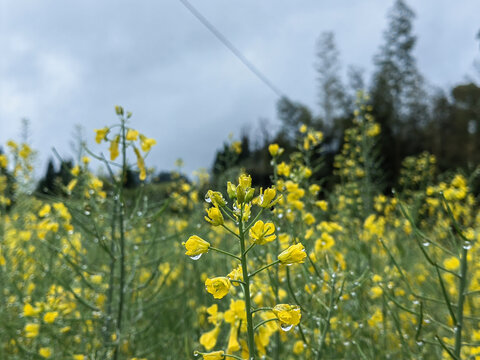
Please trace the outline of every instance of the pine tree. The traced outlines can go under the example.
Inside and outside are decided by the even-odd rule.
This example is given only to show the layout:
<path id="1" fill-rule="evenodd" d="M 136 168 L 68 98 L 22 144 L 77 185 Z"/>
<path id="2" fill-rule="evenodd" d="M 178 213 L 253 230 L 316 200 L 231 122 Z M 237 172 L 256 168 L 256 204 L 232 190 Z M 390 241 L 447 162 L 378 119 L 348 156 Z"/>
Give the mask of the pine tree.
<path id="1" fill-rule="evenodd" d="M 412 33 L 413 29 L 412 22 L 415 15 L 403 0 L 397 0 L 389 13 L 389 23 L 388 28 L 384 33 L 384 41 L 379 53 L 374 59 L 376 67 L 373 79 L 371 91 L 374 110 L 373 114 L 382 127 L 383 153 L 388 167 L 391 183 L 399 169 L 403 157 L 421 152 L 425 146 L 422 132 L 428 121 L 428 109 L 424 87 L 424 80 L 417 67 L 415 58 L 413 54 L 416 38 Z"/>
<path id="2" fill-rule="evenodd" d="M 344 115 L 345 96 L 340 74 L 340 54 L 337 48 L 333 32 L 323 32 L 320 36 L 317 42 L 317 61 L 316 68 L 318 76 L 319 103 L 321 110 L 321 116 L 324 120 L 324 124 L 329 127 L 335 127 L 335 119 Z"/>

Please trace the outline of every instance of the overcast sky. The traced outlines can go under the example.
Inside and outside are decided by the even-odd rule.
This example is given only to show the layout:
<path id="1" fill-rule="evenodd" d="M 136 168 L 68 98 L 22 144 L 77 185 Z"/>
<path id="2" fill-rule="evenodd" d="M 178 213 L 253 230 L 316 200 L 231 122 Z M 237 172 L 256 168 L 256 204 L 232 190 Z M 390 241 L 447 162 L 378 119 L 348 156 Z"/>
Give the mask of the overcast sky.
<path id="1" fill-rule="evenodd" d="M 114 106 L 118 103 L 134 113 L 130 125 L 158 141 L 148 160 L 148 165 L 161 169 L 172 169 L 177 158 L 184 158 L 187 173 L 201 167 L 210 168 L 215 152 L 231 132 L 238 136 L 242 128 L 255 129 L 260 118 L 268 119 L 273 128 L 277 125 L 275 110 L 277 96 L 257 78 L 227 49 L 177 0 L 146 1 L 68 0 L 0 0 L 0 146 L 10 138 L 19 139 L 21 118 L 30 119 L 32 145 L 39 153 L 37 175 L 44 172 L 44 166 L 53 146 L 64 156 L 72 154 L 69 144 L 75 124 L 82 124 L 90 143 L 95 150 L 93 130 L 115 122 Z M 335 32 L 344 72 L 349 64 L 361 66 L 369 72 L 372 68 L 372 58 L 378 51 L 387 22 L 386 14 L 394 2 L 383 0 L 260 0 L 227 1 L 223 0 L 190 0 L 242 53 L 291 99 L 305 103 L 317 112 L 315 76 L 315 42 L 321 32 L 330 30 Z M 479 43 L 475 38 L 480 26 L 480 0 L 475 0 L 411 0 L 407 2 L 415 11 L 414 31 L 419 36 L 415 52 L 420 70 L 431 84 L 447 88 L 476 75 L 472 63 L 479 56 Z"/>

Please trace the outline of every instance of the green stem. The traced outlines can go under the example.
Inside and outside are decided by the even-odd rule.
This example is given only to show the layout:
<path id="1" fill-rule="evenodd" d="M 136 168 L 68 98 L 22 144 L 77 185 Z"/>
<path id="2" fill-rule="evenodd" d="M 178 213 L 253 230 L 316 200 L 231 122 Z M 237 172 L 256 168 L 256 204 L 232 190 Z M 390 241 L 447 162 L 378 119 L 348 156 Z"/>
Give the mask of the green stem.
<path id="1" fill-rule="evenodd" d="M 253 319 L 251 309 L 250 286 L 250 277 L 248 273 L 247 263 L 247 259 L 245 253 L 245 232 L 243 228 L 243 204 L 241 204 L 241 211 L 239 225 L 239 233 L 242 257 L 241 255 L 242 268 L 243 276 L 245 284 L 243 286 L 245 297 L 245 301 L 246 309 L 248 342 L 249 354 L 250 360 L 255 360 L 254 330 L 253 325 Z"/>
<path id="2" fill-rule="evenodd" d="M 120 275 L 118 292 L 119 294 L 119 298 L 117 320 L 117 343 L 114 354 L 114 359 L 117 359 L 120 341 L 123 315 L 125 287 L 125 231 L 124 226 L 125 212 L 124 185 L 124 181 L 126 176 L 127 170 L 126 143 L 126 136 L 125 121 L 122 117 L 121 122 L 122 158 L 122 171 L 118 189 L 120 205 L 119 220 L 120 244 Z"/>
<path id="3" fill-rule="evenodd" d="M 259 311 L 272 311 L 272 308 L 270 307 L 260 307 L 262 308 L 258 308 L 251 311 L 252 314 Z"/>
<path id="4" fill-rule="evenodd" d="M 245 255 L 257 244 L 253 243 L 252 243 L 246 250 L 244 255 Z"/>
<path id="5" fill-rule="evenodd" d="M 264 210 L 264 208 L 262 208 L 257 214 L 256 216 L 245 229 L 245 232 L 247 232 L 255 223 L 263 212 Z"/>
<path id="6" fill-rule="evenodd" d="M 249 273 L 249 277 L 252 277 L 263 270 L 264 270 L 281 262 L 279 261 L 281 260 L 278 260 L 274 261 L 274 262 L 267 265 L 266 265 L 250 274 Z"/>
<path id="7" fill-rule="evenodd" d="M 317 360 L 320 360 L 322 357 L 322 349 L 325 343 L 325 340 L 330 327 L 330 322 L 334 305 L 335 293 L 335 286 L 336 278 L 332 278 L 331 287 L 330 299 L 327 314 L 326 324 L 323 332 L 321 337 L 318 351 L 317 356 Z"/>
<path id="8" fill-rule="evenodd" d="M 236 237 L 240 239 L 239 235 L 237 234 L 229 228 L 223 224 L 222 223 L 222 227 L 228 231 L 229 232 Z"/>
<path id="9" fill-rule="evenodd" d="M 241 258 L 231 253 L 217 248 L 210 246 L 209 249 L 223 254 L 227 255 L 236 259 L 240 261 L 242 260 Z"/>
<path id="10" fill-rule="evenodd" d="M 255 326 L 254 329 L 255 330 L 266 323 L 273 321 L 278 321 L 278 319 L 276 318 L 272 318 L 270 319 L 264 320 Z"/>
<path id="11" fill-rule="evenodd" d="M 458 297 L 457 306 L 458 304 L 456 319 L 457 319 L 455 335 L 455 344 L 454 353 L 459 359 L 460 357 L 462 343 L 461 340 L 462 340 L 463 318 L 463 307 L 465 299 L 466 280 L 467 268 L 467 254 L 468 250 L 463 247 L 461 262 L 461 271 L 459 283 Z"/>

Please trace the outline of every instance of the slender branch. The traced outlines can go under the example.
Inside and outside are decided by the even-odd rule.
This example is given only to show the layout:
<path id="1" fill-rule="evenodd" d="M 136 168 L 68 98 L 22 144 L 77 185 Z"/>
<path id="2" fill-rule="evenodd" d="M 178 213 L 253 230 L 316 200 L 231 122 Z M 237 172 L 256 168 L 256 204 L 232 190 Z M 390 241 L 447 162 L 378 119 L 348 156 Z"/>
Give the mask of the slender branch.
<path id="1" fill-rule="evenodd" d="M 241 258 L 231 253 L 217 248 L 210 246 L 209 249 L 223 254 L 227 255 L 236 259 L 240 261 L 242 260 Z"/>
<path id="2" fill-rule="evenodd" d="M 278 319 L 276 318 L 272 318 L 270 319 L 264 320 L 258 324 L 253 328 L 254 331 L 258 328 L 266 323 L 273 321 L 278 321 Z"/>
<path id="3" fill-rule="evenodd" d="M 272 311 L 272 308 L 270 307 L 260 307 L 262 308 L 258 308 L 251 311 L 252 314 L 259 311 Z"/>
<path id="4" fill-rule="evenodd" d="M 229 228 L 223 224 L 222 223 L 222 227 L 232 234 L 233 235 L 239 239 L 240 239 L 240 236 L 233 231 Z"/>
<path id="5" fill-rule="evenodd" d="M 266 265 L 250 274 L 249 273 L 249 277 L 252 277 L 258 273 L 266 269 L 279 263 L 280 263 L 280 260 L 277 260 L 273 262 L 267 265 Z"/>

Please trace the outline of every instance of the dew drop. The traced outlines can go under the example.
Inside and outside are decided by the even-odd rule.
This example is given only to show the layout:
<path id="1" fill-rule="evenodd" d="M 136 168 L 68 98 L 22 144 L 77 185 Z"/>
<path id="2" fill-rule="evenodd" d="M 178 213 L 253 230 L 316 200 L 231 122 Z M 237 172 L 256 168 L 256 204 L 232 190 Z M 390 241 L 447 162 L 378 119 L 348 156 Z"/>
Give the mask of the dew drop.
<path id="1" fill-rule="evenodd" d="M 463 249 L 467 250 L 471 249 L 472 246 L 470 242 L 469 241 L 465 241 L 462 247 L 463 247 Z"/>
<path id="2" fill-rule="evenodd" d="M 422 246 L 427 247 L 431 244 L 427 241 L 426 241 L 422 243 Z"/>
<path id="3" fill-rule="evenodd" d="M 193 260 L 199 260 L 201 258 L 202 254 L 197 254 L 199 255 L 191 256 L 189 257 Z"/>
<path id="4" fill-rule="evenodd" d="M 286 332 L 287 332 L 293 328 L 293 325 L 285 324 L 282 323 L 281 326 L 282 330 Z"/>
<path id="5" fill-rule="evenodd" d="M 90 214 L 90 211 L 86 210 L 85 210 L 84 214 L 87 216 L 91 215 Z"/>
<path id="6" fill-rule="evenodd" d="M 424 342 L 422 341 L 416 341 L 416 344 L 419 346 L 423 346 L 424 344 Z"/>

